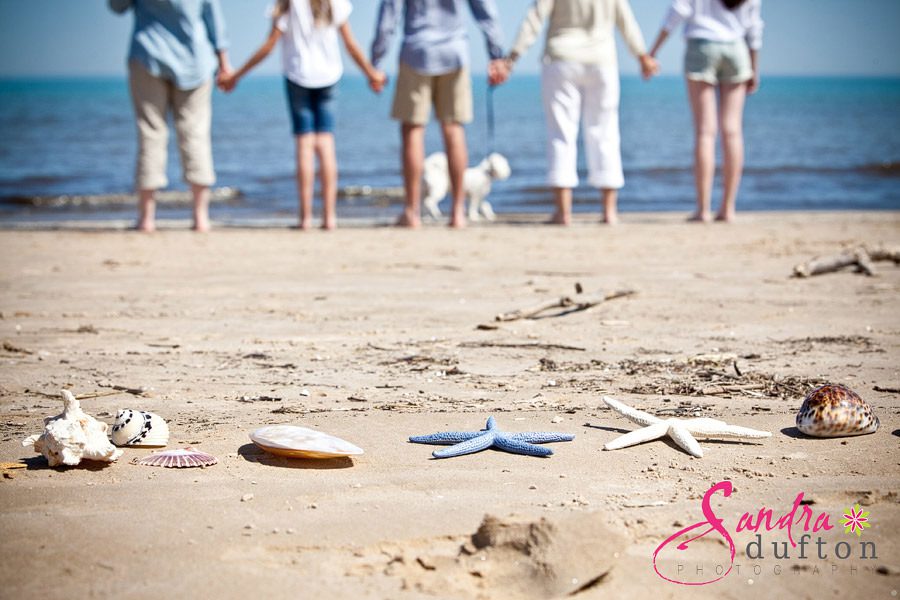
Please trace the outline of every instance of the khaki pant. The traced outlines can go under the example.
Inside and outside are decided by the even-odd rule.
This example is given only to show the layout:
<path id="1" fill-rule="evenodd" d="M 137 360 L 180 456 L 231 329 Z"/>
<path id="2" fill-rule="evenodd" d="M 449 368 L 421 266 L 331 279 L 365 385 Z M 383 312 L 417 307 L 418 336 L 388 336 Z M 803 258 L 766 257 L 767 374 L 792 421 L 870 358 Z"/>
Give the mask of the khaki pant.
<path id="1" fill-rule="evenodd" d="M 167 113 L 172 109 L 181 158 L 184 181 L 194 185 L 209 186 L 215 182 L 211 146 L 211 105 L 212 81 L 208 82 L 197 88 L 181 91 L 170 81 L 154 76 L 138 63 L 130 62 L 129 66 L 130 88 L 137 125 L 139 144 L 136 172 L 136 188 L 140 190 L 153 190 L 166 187 L 169 183 L 166 175 L 168 136 Z"/>
<path id="2" fill-rule="evenodd" d="M 443 75 L 433 76 L 420 73 L 401 62 L 399 68 L 391 115 L 393 119 L 415 125 L 427 125 L 433 104 L 437 119 L 442 122 L 469 123 L 473 118 L 473 106 L 470 76 L 466 67 Z"/>

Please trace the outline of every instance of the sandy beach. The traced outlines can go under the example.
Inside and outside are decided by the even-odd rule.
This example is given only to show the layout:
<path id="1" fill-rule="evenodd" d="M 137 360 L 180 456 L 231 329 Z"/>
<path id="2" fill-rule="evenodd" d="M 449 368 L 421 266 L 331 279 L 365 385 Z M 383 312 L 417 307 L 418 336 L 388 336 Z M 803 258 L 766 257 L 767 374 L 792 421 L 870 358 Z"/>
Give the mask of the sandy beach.
<path id="1" fill-rule="evenodd" d="M 385 227 L 347 227 L 331 233 L 228 227 L 200 236 L 167 222 L 152 236 L 98 228 L 0 231 L 0 462 L 26 465 L 4 469 L 0 485 L 0 580 L 5 598 L 553 598 L 623 598 L 894 597 L 900 586 L 900 478 L 900 266 L 878 261 L 874 278 L 847 271 L 803 279 L 790 278 L 794 264 L 859 245 L 900 245 L 900 212 L 744 213 L 735 225 L 687 225 L 680 214 L 624 214 L 621 227 L 607 228 L 582 215 L 571 229 L 544 227 L 522 218 L 458 232 L 435 226 L 412 232 Z M 172 449 L 191 445 L 219 457 L 219 464 L 203 469 L 160 469 L 130 464 L 151 451 L 132 447 L 113 465 L 52 469 L 20 441 L 42 430 L 42 418 L 60 413 L 59 390 L 105 395 L 117 386 L 132 390 L 82 400 L 83 410 L 109 423 L 121 407 L 154 411 L 169 421 Z M 737 546 L 733 572 L 714 584 L 686 587 L 665 581 L 653 571 L 652 554 L 673 533 L 704 519 L 700 502 L 711 485 L 730 480 L 733 495 L 712 500 Z M 694 459 L 667 439 L 607 452 L 602 445 L 637 426 L 604 406 L 603 394 L 666 417 L 706 416 L 773 433 L 771 438 L 744 442 L 701 440 L 706 456 Z M 573 442 L 553 444 L 554 456 L 537 459 L 493 450 L 446 460 L 430 459 L 434 447 L 407 443 L 409 435 L 482 428 L 491 414 L 509 431 L 557 431 L 576 434 Z M 804 393 L 825 382 L 847 384 L 872 405 L 882 424 L 874 435 L 832 439 L 806 439 L 793 426 Z M 788 540 L 784 531 L 762 532 L 765 557 L 749 558 L 744 550 L 755 534 L 734 531 L 740 515 L 766 507 L 783 516 L 801 491 L 814 514 L 828 513 L 835 528 L 811 535 L 825 540 L 828 557 L 774 558 L 771 542 Z M 273 457 L 250 443 L 249 432 L 278 422 L 316 428 L 364 448 L 360 458 L 318 461 Z M 628 289 L 633 294 L 559 316 L 497 323 L 495 315 L 574 295 L 577 283 L 586 298 Z M 712 580 L 715 566 L 731 564 L 723 538 L 710 535 L 693 543 L 685 568 L 694 578 L 700 560 Z M 857 538 L 836 521 L 857 502 L 870 513 L 872 527 Z M 878 558 L 860 558 L 859 541 L 874 542 Z M 852 556 L 835 558 L 835 545 L 845 540 Z M 660 568 L 674 574 L 671 546 Z"/>

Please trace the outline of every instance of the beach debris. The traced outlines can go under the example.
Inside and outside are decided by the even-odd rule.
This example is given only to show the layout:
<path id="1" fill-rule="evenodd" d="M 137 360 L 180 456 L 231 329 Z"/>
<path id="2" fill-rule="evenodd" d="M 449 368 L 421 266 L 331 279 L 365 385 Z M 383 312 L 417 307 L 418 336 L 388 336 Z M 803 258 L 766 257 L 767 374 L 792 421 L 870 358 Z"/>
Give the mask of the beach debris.
<path id="1" fill-rule="evenodd" d="M 877 432 L 880 422 L 870 406 L 856 393 L 845 386 L 838 384 L 827 384 L 812 391 L 807 395 L 796 417 L 796 426 L 802 433 L 814 437 L 840 437 L 870 434 Z"/>
<path id="2" fill-rule="evenodd" d="M 100 380 L 95 383 L 100 387 L 109 388 L 118 391 L 127 393 L 138 396 L 147 396 L 150 390 L 143 387 L 122 385 L 114 384 L 107 380 Z"/>
<path id="3" fill-rule="evenodd" d="M 252 442 L 268 453 L 291 458 L 328 459 L 363 455 L 364 451 L 360 448 L 340 438 L 318 431 L 302 427 L 290 425 L 273 425 L 260 428 L 249 435 Z"/>
<path id="4" fill-rule="evenodd" d="M 567 345 L 548 343 L 529 342 L 523 343 L 480 342 L 462 342 L 457 346 L 467 348 L 471 348 L 475 347 L 480 348 L 513 348 L 530 349 L 553 350 L 586 351 L 586 348 L 582 347 Z"/>
<path id="5" fill-rule="evenodd" d="M 696 458 L 703 458 L 703 451 L 696 438 L 741 438 L 756 439 L 767 438 L 771 436 L 770 432 L 756 430 L 744 427 L 730 425 L 722 421 L 709 418 L 693 418 L 685 419 L 677 418 L 661 419 L 653 415 L 633 408 L 605 395 L 602 401 L 610 408 L 631 421 L 644 427 L 621 436 L 604 445 L 604 450 L 615 450 L 668 436 L 680 447 Z"/>
<path id="6" fill-rule="evenodd" d="M 582 292 L 580 284 L 576 284 L 576 297 L 562 296 L 557 300 L 540 304 L 532 307 L 499 314 L 495 316 L 494 321 L 505 322 L 526 319 L 530 320 L 543 318 L 558 317 L 590 309 L 602 303 L 615 299 L 631 296 L 638 293 L 634 290 L 622 290 L 591 297 L 579 297 Z M 547 314 L 547 311 L 558 309 L 557 313 Z"/>
<path id="7" fill-rule="evenodd" d="M 849 267 L 855 267 L 855 272 L 861 273 L 868 276 L 875 276 L 873 262 L 884 261 L 892 261 L 895 265 L 900 264 L 900 248 L 886 247 L 880 247 L 869 248 L 861 246 L 856 248 L 845 250 L 839 254 L 821 257 L 816 257 L 804 263 L 796 265 L 793 270 L 793 277 L 800 278 L 805 278 L 821 274 L 836 272 Z"/>
<path id="8" fill-rule="evenodd" d="M 493 446 L 507 452 L 532 456 L 548 456 L 553 454 L 552 449 L 535 444 L 572 441 L 575 435 L 551 432 L 529 432 L 515 433 L 503 431 L 497 428 L 495 419 L 492 415 L 487 421 L 485 429 L 472 432 L 442 432 L 420 436 L 410 436 L 409 441 L 415 443 L 451 445 L 451 447 L 443 450 L 437 450 L 432 453 L 434 458 L 449 458 L 478 452 Z"/>
<path id="9" fill-rule="evenodd" d="M 123 409 L 118 411 L 112 428 L 111 439 L 116 446 L 142 446 L 161 447 L 168 445 L 169 435 L 169 429 L 165 420 L 155 413 L 130 409 Z"/>
<path id="10" fill-rule="evenodd" d="M 62 465 L 74 466 L 85 460 L 112 462 L 117 460 L 124 452 L 111 444 L 107 436 L 108 425 L 83 412 L 80 403 L 70 391 L 62 389 L 61 393 L 65 407 L 63 413 L 53 417 L 44 418 L 45 429 L 44 433 L 30 436 L 21 442 L 23 446 L 33 446 L 34 450 L 45 457 L 51 467 Z"/>
<path id="11" fill-rule="evenodd" d="M 25 348 L 15 345 L 8 341 L 4 341 L 2 345 L 2 349 L 7 352 L 15 354 L 19 354 L 28 355 L 34 354 L 34 352 Z"/>
<path id="12" fill-rule="evenodd" d="M 136 459 L 131 462 L 141 465 L 146 466 L 172 468 L 182 468 L 205 467 L 217 464 L 218 459 L 210 454 L 197 450 L 189 446 L 183 449 L 174 449 L 154 452 L 146 457 L 141 459 Z"/>

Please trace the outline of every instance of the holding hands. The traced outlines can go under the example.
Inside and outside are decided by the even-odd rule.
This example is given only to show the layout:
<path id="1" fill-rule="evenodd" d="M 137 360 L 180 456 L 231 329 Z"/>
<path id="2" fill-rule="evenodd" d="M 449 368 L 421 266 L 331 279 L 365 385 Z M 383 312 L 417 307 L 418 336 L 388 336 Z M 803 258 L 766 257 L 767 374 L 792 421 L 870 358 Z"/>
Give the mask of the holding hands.
<path id="1" fill-rule="evenodd" d="M 511 61 L 505 57 L 500 59 L 495 59 L 490 61 L 488 68 L 488 80 L 490 85 L 493 86 L 501 85 L 507 81 L 511 73 Z"/>
<path id="2" fill-rule="evenodd" d="M 648 80 L 659 73 L 660 69 L 658 61 L 650 54 L 642 54 L 639 58 L 641 73 L 644 80 Z"/>
<path id="3" fill-rule="evenodd" d="M 382 71 L 371 67 L 366 73 L 368 84 L 371 90 L 377 94 L 380 94 L 386 86 L 388 81 L 387 75 Z"/>

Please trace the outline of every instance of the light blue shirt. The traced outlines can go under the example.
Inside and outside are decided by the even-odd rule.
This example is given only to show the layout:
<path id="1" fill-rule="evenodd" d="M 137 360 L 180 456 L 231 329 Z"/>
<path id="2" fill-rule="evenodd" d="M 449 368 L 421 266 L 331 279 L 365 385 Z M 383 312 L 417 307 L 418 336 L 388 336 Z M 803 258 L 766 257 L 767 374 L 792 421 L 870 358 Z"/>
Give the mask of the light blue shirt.
<path id="1" fill-rule="evenodd" d="M 497 19 L 498 11 L 494 0 L 382 0 L 379 12 L 375 39 L 371 51 L 372 63 L 377 66 L 387 53 L 391 38 L 399 22 L 401 10 L 403 11 L 404 37 L 400 57 L 401 62 L 426 75 L 442 75 L 459 69 L 468 64 L 468 42 L 463 6 L 467 4 L 486 40 L 488 54 L 491 59 L 503 58 L 502 35 Z"/>
<path id="2" fill-rule="evenodd" d="M 215 52 L 228 48 L 224 20 L 218 0 L 109 0 L 109 6 L 115 13 L 123 13 L 129 9 L 134 9 L 134 28 L 128 58 L 141 64 L 154 76 L 170 80 L 180 89 L 191 89 L 201 86 L 215 73 L 218 63 Z"/>

